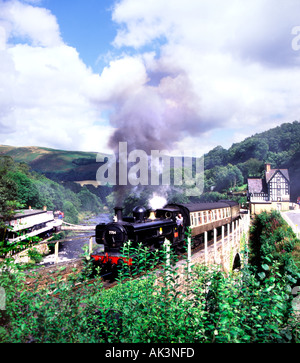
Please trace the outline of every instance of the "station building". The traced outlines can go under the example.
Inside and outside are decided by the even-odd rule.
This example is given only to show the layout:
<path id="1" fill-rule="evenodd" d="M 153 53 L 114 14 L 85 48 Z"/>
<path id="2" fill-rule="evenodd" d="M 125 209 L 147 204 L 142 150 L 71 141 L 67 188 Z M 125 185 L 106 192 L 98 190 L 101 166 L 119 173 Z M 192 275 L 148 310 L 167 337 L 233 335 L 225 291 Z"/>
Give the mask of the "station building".
<path id="1" fill-rule="evenodd" d="M 263 179 L 253 178 L 248 178 L 248 190 L 247 195 L 250 207 L 251 214 L 258 214 L 264 211 L 269 211 L 274 210 L 285 211 L 290 209 L 290 180 L 289 173 L 287 169 L 271 169 L 271 164 L 265 164 L 265 175 Z"/>

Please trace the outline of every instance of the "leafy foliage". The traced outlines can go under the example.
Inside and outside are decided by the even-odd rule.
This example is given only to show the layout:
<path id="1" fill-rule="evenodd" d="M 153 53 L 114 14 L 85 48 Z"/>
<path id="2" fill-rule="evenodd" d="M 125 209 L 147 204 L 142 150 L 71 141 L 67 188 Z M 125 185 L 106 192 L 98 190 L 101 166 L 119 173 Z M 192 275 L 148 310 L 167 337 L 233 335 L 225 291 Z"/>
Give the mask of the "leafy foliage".
<path id="1" fill-rule="evenodd" d="M 65 212 L 66 221 L 73 223 L 78 222 L 78 213 L 81 211 L 90 211 L 98 214 L 103 208 L 101 201 L 91 192 L 86 188 L 80 188 L 77 194 L 66 188 L 62 185 L 55 182 L 35 172 L 31 172 L 27 164 L 14 162 L 12 158 L 7 156 L 0 156 L 0 214 L 8 219 L 13 214 L 14 210 L 23 206 L 28 208 L 30 206 L 35 209 L 42 209 L 45 205 L 50 210 L 61 210 Z"/>
<path id="2" fill-rule="evenodd" d="M 292 257 L 292 253 L 296 244 L 300 242 L 296 237 L 290 226 L 284 221 L 279 212 L 273 211 L 270 213 L 264 212 L 256 216 L 251 228 L 250 241 L 250 249 L 251 253 L 249 257 L 250 264 L 256 267 L 258 273 L 262 276 L 270 276 L 273 272 L 271 266 L 278 264 L 279 273 L 283 275 L 288 274 L 292 282 L 296 283 L 297 280 L 300 276 Z"/>
<path id="3" fill-rule="evenodd" d="M 216 172 L 220 167 L 224 167 L 228 168 L 230 164 L 237 167 L 242 173 L 245 184 L 248 177 L 256 177 L 261 178 L 265 162 L 271 163 L 272 168 L 285 168 L 289 169 L 291 181 L 291 195 L 294 200 L 300 195 L 300 187 L 299 183 L 300 173 L 300 124 L 297 120 L 292 123 L 285 123 L 280 126 L 262 133 L 254 135 L 239 143 L 235 143 L 227 150 L 219 146 L 209 152 L 205 156 L 206 191 L 209 191 L 211 186 L 215 185 L 216 191 L 220 192 Z"/>
<path id="4" fill-rule="evenodd" d="M 215 267 L 195 266 L 190 273 L 186 270 L 183 275 L 179 275 L 173 256 L 165 250 L 151 254 L 149 250 L 141 244 L 135 247 L 128 243 L 123 250 L 123 258 L 135 257 L 135 266 L 122 265 L 117 285 L 109 290 L 103 289 L 100 277 L 93 281 L 88 280 L 84 277 L 89 275 L 89 262 L 80 276 L 69 276 L 68 281 L 55 281 L 43 289 L 39 285 L 38 275 L 32 276 L 37 284 L 29 289 L 24 287 L 25 274 L 9 261 L 1 264 L 0 286 L 5 288 L 7 310 L 0 312 L 1 329 L 0 336 L 4 342 L 43 342 L 138 343 L 195 343 L 252 342 L 259 343 L 282 342 L 299 342 L 299 322 L 293 317 L 291 302 L 292 297 L 289 285 L 289 276 L 281 273 L 279 261 L 273 264 L 270 276 L 258 277 L 246 263 L 240 273 L 227 275 Z M 156 266 L 158 261 L 163 262 L 159 270 Z M 143 277 L 134 280 L 142 271 Z M 77 281 L 82 281 L 79 289 Z"/>

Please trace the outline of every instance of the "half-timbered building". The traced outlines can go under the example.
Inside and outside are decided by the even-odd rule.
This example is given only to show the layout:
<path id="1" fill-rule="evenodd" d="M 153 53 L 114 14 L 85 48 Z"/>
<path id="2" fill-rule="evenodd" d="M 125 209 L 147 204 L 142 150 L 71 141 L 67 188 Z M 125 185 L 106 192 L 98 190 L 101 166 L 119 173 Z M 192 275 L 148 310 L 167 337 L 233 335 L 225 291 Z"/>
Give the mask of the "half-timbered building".
<path id="1" fill-rule="evenodd" d="M 250 203 L 251 213 L 255 214 L 259 213 L 264 210 L 270 210 L 274 209 L 281 210 L 289 210 L 290 194 L 290 182 L 289 173 L 287 169 L 271 169 L 271 164 L 265 164 L 265 178 L 261 179 L 255 178 L 248 178 L 248 200 Z"/>

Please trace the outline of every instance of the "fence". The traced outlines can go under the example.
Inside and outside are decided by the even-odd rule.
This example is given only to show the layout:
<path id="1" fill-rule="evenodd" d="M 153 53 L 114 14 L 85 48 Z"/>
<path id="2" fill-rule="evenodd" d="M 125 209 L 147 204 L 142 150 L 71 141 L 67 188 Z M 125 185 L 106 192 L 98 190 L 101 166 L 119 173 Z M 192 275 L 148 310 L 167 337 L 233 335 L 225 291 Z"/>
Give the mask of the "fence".
<path id="1" fill-rule="evenodd" d="M 246 245 L 249 238 L 248 234 L 250 226 L 250 213 L 242 215 L 241 219 L 240 219 L 227 225 L 225 234 L 225 226 L 221 226 L 221 235 L 218 240 L 217 229 L 213 229 L 213 245 L 208 248 L 208 232 L 204 232 L 204 254 L 202 249 L 198 254 L 193 256 L 193 261 L 192 259 L 191 238 L 187 239 L 188 245 L 187 258 L 186 265 L 182 268 L 186 267 L 189 274 L 191 271 L 191 266 L 195 263 L 203 263 L 207 265 L 212 264 L 223 265 L 224 269 L 229 271 L 232 267 L 231 255 L 234 250 L 237 252 L 242 248 L 240 243 L 243 237 Z M 169 251 L 169 241 L 165 241 L 167 252 Z"/>

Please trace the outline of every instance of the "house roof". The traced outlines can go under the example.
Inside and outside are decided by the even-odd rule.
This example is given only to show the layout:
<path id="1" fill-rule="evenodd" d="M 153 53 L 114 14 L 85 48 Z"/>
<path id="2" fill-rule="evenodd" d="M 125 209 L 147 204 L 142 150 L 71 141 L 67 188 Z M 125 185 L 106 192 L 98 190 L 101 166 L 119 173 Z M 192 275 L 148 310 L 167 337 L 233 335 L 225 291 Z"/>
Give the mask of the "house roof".
<path id="1" fill-rule="evenodd" d="M 278 171 L 279 172 L 290 182 L 289 173 L 287 169 L 271 169 L 270 171 L 266 171 L 264 179 L 253 178 L 249 178 L 248 181 L 248 192 L 251 193 L 263 193 L 267 194 L 268 193 L 268 189 L 267 185 L 275 175 Z"/>
<path id="2" fill-rule="evenodd" d="M 263 179 L 250 178 L 252 179 L 248 179 L 248 189 L 249 193 L 267 193 L 266 183 L 265 183 Z"/>
<path id="3" fill-rule="evenodd" d="M 266 172 L 266 182 L 269 183 L 269 182 L 278 171 L 281 172 L 282 175 L 289 181 L 290 181 L 289 174 L 288 170 L 286 169 L 272 169 L 268 172 Z"/>

